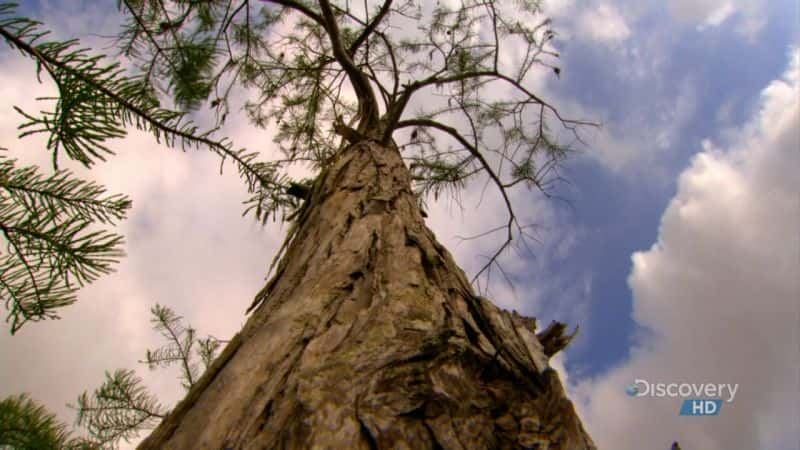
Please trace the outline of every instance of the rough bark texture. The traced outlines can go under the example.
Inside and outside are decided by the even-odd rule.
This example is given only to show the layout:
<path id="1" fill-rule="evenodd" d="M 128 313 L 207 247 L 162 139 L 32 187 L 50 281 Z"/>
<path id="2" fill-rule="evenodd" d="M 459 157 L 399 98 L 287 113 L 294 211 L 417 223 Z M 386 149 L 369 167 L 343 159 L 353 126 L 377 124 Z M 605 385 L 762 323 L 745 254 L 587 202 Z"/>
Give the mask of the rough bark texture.
<path id="1" fill-rule="evenodd" d="M 186 397 L 139 448 L 144 449 L 467 449 L 595 449 L 554 371 L 548 368 L 548 356 L 569 341 L 554 327 L 536 338 L 535 321 L 500 309 L 475 294 L 464 275 L 424 223 L 410 186 L 409 174 L 396 148 L 365 140 L 343 150 L 313 186 L 274 277 L 257 297 L 260 303 L 245 326 Z"/>

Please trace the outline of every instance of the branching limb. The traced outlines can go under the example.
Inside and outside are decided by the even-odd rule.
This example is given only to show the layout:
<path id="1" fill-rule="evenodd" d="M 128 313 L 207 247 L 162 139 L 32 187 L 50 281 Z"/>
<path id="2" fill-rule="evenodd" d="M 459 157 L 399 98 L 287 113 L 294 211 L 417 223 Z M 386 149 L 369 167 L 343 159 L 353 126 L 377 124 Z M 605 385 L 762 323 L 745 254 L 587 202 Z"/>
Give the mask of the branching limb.
<path id="1" fill-rule="evenodd" d="M 358 97 L 360 122 L 357 128 L 359 132 L 364 133 L 377 125 L 379 110 L 374 93 L 366 76 L 354 63 L 342 40 L 338 24 L 329 0 L 319 0 L 320 7 L 325 24 L 325 28 L 330 39 L 333 55 L 345 71 Z"/>
<path id="2" fill-rule="evenodd" d="M 164 418 L 168 412 L 142 384 L 142 379 L 136 376 L 132 370 L 117 370 L 113 374 L 106 372 L 106 381 L 94 391 L 91 397 L 85 391 L 79 396 L 77 406 L 72 407 L 78 411 L 77 424 L 86 428 L 92 438 L 102 445 L 109 445 L 115 448 L 118 441 L 123 440 L 127 442 L 136 437 L 142 430 L 154 428 L 160 420 Z"/>
<path id="3" fill-rule="evenodd" d="M 359 48 L 377 29 L 378 25 L 382 23 L 391 9 L 392 4 L 392 0 L 385 0 L 381 6 L 377 14 L 365 27 L 349 47 L 347 51 L 351 58 L 353 57 Z"/>
<path id="4" fill-rule="evenodd" d="M 179 112 L 160 108 L 145 79 L 125 77 L 118 64 L 101 65 L 99 57 L 87 55 L 84 50 L 76 49 L 77 41 L 59 42 L 41 42 L 46 33 L 38 30 L 38 23 L 22 18 L 7 18 L 11 9 L 4 4 L 0 11 L 0 35 L 7 43 L 35 61 L 52 78 L 59 90 L 55 112 L 44 112 L 40 117 L 27 114 L 18 109 L 29 121 L 22 125 L 23 136 L 38 133 L 49 133 L 48 148 L 52 150 L 55 165 L 61 149 L 71 158 L 89 166 L 113 152 L 104 144 L 109 140 L 124 136 L 129 125 L 149 132 L 169 146 L 204 147 L 219 155 L 222 161 L 233 160 L 252 195 L 247 211 L 254 210 L 258 219 L 263 221 L 288 204 L 276 164 L 257 162 L 257 154 L 233 149 L 231 143 L 225 139 L 217 140 L 210 137 L 214 130 L 201 132 Z"/>
<path id="5" fill-rule="evenodd" d="M 105 189 L 93 183 L 75 179 L 69 172 L 60 171 L 48 176 L 42 176 L 35 167 L 16 167 L 15 162 L 0 155 L 0 231 L 6 244 L 5 250 L 0 252 L 0 296 L 9 312 L 7 321 L 11 321 L 11 334 L 17 331 L 27 322 L 59 317 L 55 311 L 74 302 L 77 289 L 112 271 L 112 266 L 123 254 L 121 236 L 96 228 L 97 225 L 113 225 L 124 218 L 132 202 L 122 195 L 106 195 Z"/>
<path id="6" fill-rule="evenodd" d="M 117 448 L 120 440 L 128 441 L 136 437 L 141 431 L 154 428 L 169 413 L 144 386 L 142 380 L 132 370 L 118 369 L 113 374 L 106 372 L 105 382 L 90 395 L 86 391 L 78 397 L 78 405 L 73 407 L 78 412 L 77 425 L 85 427 L 93 440 L 107 448 Z M 151 368 L 168 366 L 174 363 L 181 364 L 182 371 L 183 387 L 188 390 L 195 382 L 201 374 L 195 359 L 199 357 L 204 370 L 208 369 L 215 357 L 223 341 L 211 336 L 201 339 L 196 338 L 194 330 L 183 323 L 183 319 L 167 307 L 156 305 L 151 309 L 153 328 L 157 331 L 168 341 L 166 345 L 154 351 L 147 350 L 146 362 Z M 197 355 L 192 354 L 193 344 L 197 344 Z"/>
<path id="7" fill-rule="evenodd" d="M 511 243 L 513 239 L 513 227 L 517 220 L 511 201 L 508 195 L 506 187 L 489 163 L 477 148 L 475 143 L 471 143 L 454 128 L 433 120 L 425 119 L 410 119 L 398 123 L 396 128 L 413 127 L 426 127 L 435 129 L 444 132 L 458 142 L 480 163 L 481 167 L 488 175 L 491 180 L 498 189 L 509 215 L 507 223 L 504 228 L 507 233 L 506 239 L 500 247 L 484 266 L 483 266 L 473 278 L 474 283 L 497 259 L 502 253 Z"/>

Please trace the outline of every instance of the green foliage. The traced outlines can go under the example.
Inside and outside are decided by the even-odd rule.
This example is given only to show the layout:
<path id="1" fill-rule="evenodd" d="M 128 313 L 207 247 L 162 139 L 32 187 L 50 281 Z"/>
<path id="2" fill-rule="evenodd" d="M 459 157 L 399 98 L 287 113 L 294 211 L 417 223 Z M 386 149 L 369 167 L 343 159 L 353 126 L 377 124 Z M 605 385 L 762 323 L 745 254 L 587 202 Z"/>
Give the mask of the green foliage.
<path id="1" fill-rule="evenodd" d="M 423 198 L 432 193 L 436 201 L 443 192 L 448 192 L 454 195 L 465 186 L 465 180 L 473 174 L 466 170 L 466 164 L 462 161 L 454 161 L 441 154 L 437 154 L 430 157 L 418 157 L 408 158 L 412 161 L 410 164 L 410 170 L 412 174 L 412 179 L 417 182 L 418 190 Z"/>
<path id="2" fill-rule="evenodd" d="M 65 425 L 57 420 L 54 414 L 47 412 L 45 408 L 35 402 L 26 395 L 22 394 L 15 396 L 10 396 L 0 401 L 0 448 L 7 448 L 21 450 L 86 450 L 98 448 L 93 442 L 79 438 L 73 438 Z"/>
<path id="3" fill-rule="evenodd" d="M 93 440 L 107 448 L 116 448 L 118 441 L 123 440 L 127 442 L 136 437 L 141 430 L 154 427 L 166 414 L 166 409 L 159 404 L 152 394 L 148 393 L 141 380 L 133 371 L 120 369 L 112 373 L 106 372 L 106 381 L 89 396 L 87 392 L 82 393 L 78 398 L 78 409 L 77 425 L 85 427 Z"/>
<path id="4" fill-rule="evenodd" d="M 558 134 L 550 131 L 556 124 L 579 142 L 578 127 L 593 123 L 563 118 L 557 109 L 534 92 L 539 83 L 532 75 L 538 67 L 559 78 L 562 70 L 555 65 L 559 56 L 552 44 L 556 36 L 549 19 L 543 18 L 539 0 L 465 0 L 456 4 L 411 0 L 358 3 L 333 0 L 266 0 L 259 2 L 216 0 L 202 10 L 197 2 L 151 0 L 135 2 L 122 1 L 121 8 L 128 18 L 121 40 L 140 64 L 140 76 L 167 79 L 172 97 L 181 98 L 182 78 L 167 68 L 178 65 L 189 52 L 185 46 L 187 40 L 202 46 L 204 56 L 195 58 L 202 69 L 198 79 L 212 84 L 211 107 L 221 110 L 220 122 L 225 120 L 231 87 L 241 83 L 256 95 L 244 107 L 255 126 L 275 126 L 275 141 L 287 158 L 280 163 L 308 162 L 315 169 L 323 169 L 342 144 L 334 123 L 346 125 L 369 137 L 386 143 L 409 135 L 397 131 L 411 128 L 413 137 L 399 147 L 410 165 L 418 194 L 458 193 L 470 181 L 482 176 L 497 189 L 508 210 L 508 221 L 497 229 L 508 236 L 497 255 L 516 237 L 524 237 L 526 225 L 518 223 L 508 190 L 520 186 L 549 194 L 553 183 L 559 181 L 558 168 L 570 147 L 557 141 Z M 205 94 L 205 85 L 188 90 Z M 168 31 L 159 29 L 157 24 L 170 23 Z M 495 254 L 481 273 L 497 259 Z"/>
<path id="5" fill-rule="evenodd" d="M 196 355 L 204 365 L 204 370 L 208 367 L 220 345 L 219 341 L 211 337 L 199 340 L 196 336 L 196 331 L 192 328 L 183 324 L 183 318 L 169 308 L 157 304 L 151 310 L 153 328 L 166 340 L 168 344 L 154 350 L 147 350 L 145 362 L 151 370 L 158 367 L 167 367 L 175 364 L 180 365 L 182 385 L 187 390 L 195 383 L 199 376 L 199 365 L 193 356 L 193 347 L 197 344 Z"/>
<path id="6" fill-rule="evenodd" d="M 53 107 L 33 115 L 15 107 L 25 120 L 20 126 L 21 137 L 42 134 L 48 137 L 46 147 L 51 153 L 54 168 L 58 169 L 59 158 L 62 154 L 89 167 L 113 154 L 108 141 L 126 136 L 126 130 L 131 127 L 148 132 L 167 146 L 185 149 L 190 147 L 205 148 L 219 155 L 222 163 L 233 160 L 251 195 L 245 202 L 245 214 L 252 213 L 263 222 L 295 206 L 294 200 L 285 193 L 286 177 L 280 173 L 278 164 L 259 161 L 257 153 L 234 149 L 230 140 L 212 138 L 214 130 L 200 131 L 187 117 L 185 112 L 162 108 L 150 76 L 127 76 L 118 62 L 106 64 L 104 55 L 93 55 L 76 40 L 60 41 L 50 40 L 37 21 L 14 16 L 15 4 L 0 3 L 0 35 L 9 46 L 36 62 L 39 79 L 44 74 L 54 82 L 58 96 L 37 99 Z M 111 271 L 111 264 L 122 255 L 122 237 L 96 228 L 95 224 L 112 225 L 123 218 L 131 203 L 123 196 L 103 197 L 103 187 L 75 179 L 69 172 L 58 171 L 54 176 L 43 177 L 33 168 L 16 169 L 13 160 L 1 159 L 0 164 L 0 229 L 8 245 L 0 260 L 0 292 L 9 314 L 12 335 L 26 322 L 58 317 L 55 310 L 75 302 L 76 289 Z M 170 79 L 177 103 L 191 109 L 209 95 L 212 84 L 207 78 L 215 63 L 216 50 L 209 42 L 187 38 L 178 45 L 180 52 L 171 66 Z M 205 28 L 213 25 L 214 18 L 209 5 L 199 8 Z M 162 23 L 165 33 L 176 26 L 168 21 Z"/>
<path id="7" fill-rule="evenodd" d="M 23 112 L 22 136 L 45 133 L 55 166 L 61 153 L 88 166 L 111 155 L 109 140 L 125 136 L 128 126 L 146 131 L 169 146 L 204 148 L 233 161 L 251 193 L 244 210 L 262 221 L 282 215 L 285 220 L 298 203 L 286 192 L 291 180 L 284 173 L 292 164 L 305 163 L 318 170 L 324 169 L 344 143 L 339 136 L 348 129 L 383 143 L 412 135 L 400 148 L 411 167 L 416 190 L 421 196 L 458 191 L 480 176 L 494 186 L 508 210 L 508 220 L 494 230 L 505 231 L 506 241 L 478 274 L 489 268 L 514 237 L 524 237 L 526 225 L 518 223 L 509 191 L 520 186 L 548 194 L 570 146 L 559 142 L 556 124 L 578 141 L 577 127 L 591 123 L 563 118 L 557 109 L 533 91 L 540 85 L 533 74 L 538 67 L 560 77 L 551 21 L 543 17 L 538 0 L 465 0 L 455 5 L 407 0 L 372 4 L 334 0 L 194 1 L 172 0 L 118 0 L 118 6 L 126 18 L 116 43 L 133 68 L 129 71 L 79 46 L 78 41 L 52 41 L 35 21 L 14 16 L 12 4 L 0 4 L 0 34 L 10 46 L 36 62 L 40 76 L 45 73 L 58 87 L 57 97 L 40 99 L 54 107 L 37 114 Z M 258 161 L 256 153 L 233 149 L 230 140 L 213 138 L 216 128 L 203 132 L 188 119 L 187 113 L 206 106 L 216 111 L 217 125 L 223 125 L 230 110 L 231 94 L 237 86 L 250 90 L 245 110 L 255 126 L 274 126 L 274 138 L 286 158 L 269 162 Z M 165 98 L 179 109 L 161 107 Z"/>
<path id="8" fill-rule="evenodd" d="M 116 448 L 121 440 L 129 441 L 137 436 L 141 431 L 153 428 L 164 418 L 168 410 L 158 402 L 154 396 L 148 392 L 142 381 L 132 370 L 118 369 L 113 374 L 106 372 L 106 381 L 90 395 L 86 391 L 79 396 L 76 408 L 78 412 L 77 424 L 86 428 L 92 440 L 101 444 L 106 448 Z M 184 323 L 183 318 L 167 307 L 156 304 L 151 310 L 151 322 L 154 328 L 166 341 L 165 345 L 154 350 L 147 350 L 145 360 L 140 362 L 147 364 L 150 369 L 163 368 L 176 364 L 180 367 L 180 376 L 182 387 L 188 391 L 210 365 L 223 342 L 211 336 L 204 338 L 198 338 L 194 329 Z"/>
<path id="9" fill-rule="evenodd" d="M 0 231 L 5 239 L 5 247 L 0 254 L 0 293 L 9 311 L 7 318 L 11 323 L 12 334 L 27 322 L 57 317 L 56 310 L 75 301 L 77 289 L 112 271 L 112 264 L 123 255 L 121 236 L 99 228 L 100 225 L 113 225 L 124 217 L 132 202 L 126 197 L 121 195 L 106 195 L 106 190 L 94 183 L 76 179 L 68 171 L 60 171 L 45 177 L 34 167 L 17 167 L 14 160 L 0 154 Z"/>
<path id="10" fill-rule="evenodd" d="M 14 4 L 0 4 L 0 34 L 10 46 L 36 62 L 40 75 L 43 71 L 54 81 L 58 89 L 58 97 L 39 99 L 56 102 L 54 109 L 35 116 L 19 110 L 28 121 L 20 126 L 23 136 L 42 133 L 49 135 L 48 148 L 52 153 L 55 166 L 61 149 L 70 158 L 89 166 L 113 153 L 107 146 L 108 140 L 125 136 L 127 126 L 146 131 L 168 146 L 186 149 L 191 147 L 208 149 L 219 156 L 223 161 L 233 161 L 250 192 L 247 211 L 253 211 L 259 221 L 265 221 L 288 205 L 283 189 L 284 178 L 279 173 L 277 164 L 258 161 L 258 154 L 241 149 L 235 151 L 229 139 L 213 139 L 214 129 L 202 131 L 190 120 L 185 112 L 161 107 L 153 80 L 146 75 L 126 76 L 119 63 L 104 64 L 103 55 L 93 55 L 76 40 L 62 42 L 46 40 L 47 32 L 41 30 L 39 22 L 13 16 Z M 192 40 L 175 44 L 182 50 L 180 62 L 173 62 L 171 81 L 180 104 L 191 106 L 208 93 L 208 81 L 203 81 L 201 76 L 214 62 L 213 52 L 206 42 Z M 198 74 L 191 74 L 193 66 L 199 68 Z M 168 31 L 176 26 L 166 22 Z"/>
<path id="11" fill-rule="evenodd" d="M 215 48 L 212 42 L 205 40 L 195 42 L 189 41 L 181 44 L 182 51 L 179 58 L 174 65 L 174 71 L 171 75 L 171 79 L 175 100 L 186 109 L 196 109 L 200 103 L 208 98 L 211 92 L 212 85 L 209 79 L 215 64 Z"/>
<path id="12" fill-rule="evenodd" d="M 210 336 L 203 339 L 197 339 L 197 344 L 198 346 L 197 353 L 203 366 L 203 370 L 207 370 L 216 356 L 222 344 L 222 341 Z"/>
<path id="13" fill-rule="evenodd" d="M 76 424 L 87 431 L 90 438 L 73 438 L 67 427 L 57 421 L 55 417 L 24 395 L 9 397 L 0 402 L 0 449 L 5 445 L 20 449 L 41 450 L 86 450 L 98 448 L 116 449 L 122 441 L 129 442 L 145 430 L 154 428 L 169 412 L 145 387 L 142 379 L 129 369 L 117 369 L 113 373 L 106 371 L 104 382 L 91 393 L 83 392 L 72 407 L 77 410 Z M 182 386 L 187 391 L 211 364 L 223 342 L 211 336 L 198 338 L 194 329 L 184 323 L 182 318 L 169 308 L 157 304 L 151 310 L 153 327 L 166 341 L 165 345 L 154 350 L 147 350 L 145 362 L 150 369 L 163 368 L 176 364 L 180 366 Z"/>

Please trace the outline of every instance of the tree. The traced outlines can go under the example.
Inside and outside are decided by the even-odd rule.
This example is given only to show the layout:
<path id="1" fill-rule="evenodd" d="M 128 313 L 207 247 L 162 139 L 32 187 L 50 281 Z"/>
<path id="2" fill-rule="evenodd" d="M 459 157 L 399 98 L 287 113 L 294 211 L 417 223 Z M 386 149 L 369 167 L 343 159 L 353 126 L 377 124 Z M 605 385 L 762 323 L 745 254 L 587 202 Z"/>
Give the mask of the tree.
<path id="1" fill-rule="evenodd" d="M 557 143 L 554 126 L 572 133 L 585 122 L 566 119 L 529 87 L 533 68 L 544 67 L 560 75 L 550 43 L 555 34 L 534 1 L 465 0 L 457 7 L 387 0 L 376 5 L 333 4 L 330 0 L 204 1 L 121 0 L 127 21 L 118 41 L 125 55 L 137 62 L 137 72 L 130 76 L 68 43 L 43 43 L 34 25 L 13 20 L 0 23 L 0 32 L 8 43 L 36 61 L 58 84 L 61 93 L 54 113 L 28 117 L 28 125 L 51 134 L 51 149 L 89 165 L 109 151 L 102 142 L 122 134 L 127 124 L 143 128 L 172 144 L 203 146 L 235 162 L 253 194 L 250 206 L 260 220 L 280 215 L 292 224 L 273 265 L 274 273 L 251 305 L 252 316 L 177 406 L 139 448 L 509 448 L 594 449 L 548 360 L 574 337 L 558 322 L 537 333 L 536 320 L 502 310 L 480 295 L 424 223 L 420 205 L 425 196 L 463 187 L 467 181 L 484 177 L 497 191 L 509 213 L 499 228 L 505 241 L 474 279 L 488 275 L 513 240 L 524 241 L 527 225 L 519 223 L 508 191 L 525 186 L 547 194 L 569 147 Z M 240 83 L 257 94 L 245 107 L 256 126 L 273 125 L 286 158 L 264 163 L 186 122 L 186 112 L 207 104 L 216 110 L 219 124 L 226 120 L 234 87 Z M 281 175 L 287 166 L 304 162 L 317 171 L 313 178 L 301 183 Z M 173 98 L 179 111 L 161 108 L 160 98 Z M 514 58 L 503 53 L 513 45 Z"/>
<path id="2" fill-rule="evenodd" d="M 7 448 L 23 450 L 65 449 L 76 450 L 88 450 L 96 448 L 92 443 L 81 438 L 73 438 L 64 424 L 58 422 L 54 415 L 48 412 L 25 394 L 15 396 L 11 396 L 0 401 L 0 448 Z"/>

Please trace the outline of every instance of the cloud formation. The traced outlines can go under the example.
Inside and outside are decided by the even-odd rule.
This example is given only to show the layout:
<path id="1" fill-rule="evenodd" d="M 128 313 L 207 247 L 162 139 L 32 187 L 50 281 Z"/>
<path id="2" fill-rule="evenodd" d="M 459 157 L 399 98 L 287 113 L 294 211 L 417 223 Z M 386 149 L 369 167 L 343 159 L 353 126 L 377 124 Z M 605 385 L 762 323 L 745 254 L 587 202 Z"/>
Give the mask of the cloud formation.
<path id="1" fill-rule="evenodd" d="M 699 24 L 700 29 L 717 27 L 730 20 L 736 20 L 736 29 L 739 33 L 752 37 L 756 36 L 766 24 L 766 18 L 764 14 L 766 3 L 762 0 L 673 0 L 667 3 L 670 11 L 677 19 Z"/>
<path id="2" fill-rule="evenodd" d="M 589 35 L 592 39 L 603 42 L 616 42 L 624 40 L 630 36 L 631 32 L 624 18 L 612 4 L 602 3 L 593 7 L 584 9 L 581 13 L 578 19 L 578 24 L 579 30 Z"/>
<path id="3" fill-rule="evenodd" d="M 796 172 L 800 164 L 800 136 L 797 125 L 800 121 L 800 51 L 793 51 L 788 72 L 763 90 L 761 108 L 745 128 L 734 135 L 723 150 L 707 142 L 679 178 L 677 192 L 663 215 L 657 241 L 649 250 L 635 253 L 629 283 L 633 293 L 633 318 L 641 328 L 627 363 L 596 379 L 582 381 L 573 387 L 589 429 L 600 448 L 618 449 L 667 448 L 674 439 L 680 441 L 684 448 L 710 450 L 746 449 L 785 450 L 797 445 L 800 397 L 798 352 L 797 347 L 800 318 L 800 285 L 796 276 L 800 271 L 800 180 Z M 679 417 L 680 399 L 629 398 L 622 389 L 636 378 L 657 382 L 738 383 L 741 389 L 733 403 L 724 405 L 718 418 Z"/>
<path id="4" fill-rule="evenodd" d="M 631 12 L 631 8 L 626 8 L 626 14 L 622 14 L 621 10 L 614 1 L 598 0 L 578 3 L 573 0 L 545 1 L 543 7 L 545 14 L 557 20 L 559 24 L 559 31 L 566 40 L 576 39 L 593 41 L 603 44 L 614 44 L 626 40 L 631 34 L 629 23 Z"/>

